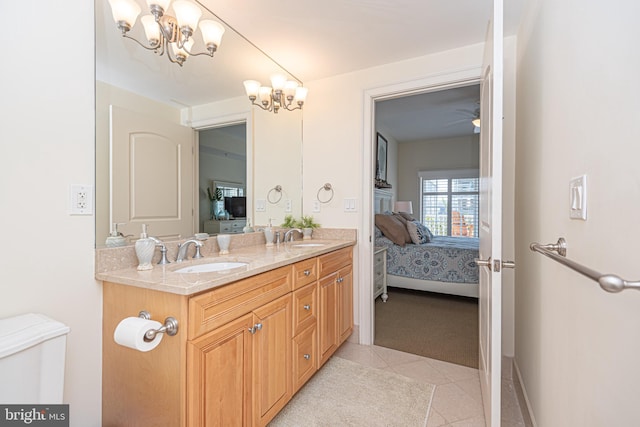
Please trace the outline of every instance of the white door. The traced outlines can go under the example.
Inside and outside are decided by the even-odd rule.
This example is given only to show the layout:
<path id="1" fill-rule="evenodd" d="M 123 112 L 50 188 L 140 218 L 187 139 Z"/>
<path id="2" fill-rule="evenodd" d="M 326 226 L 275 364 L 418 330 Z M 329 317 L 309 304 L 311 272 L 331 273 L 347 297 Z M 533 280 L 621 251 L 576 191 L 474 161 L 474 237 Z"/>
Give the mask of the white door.
<path id="1" fill-rule="evenodd" d="M 143 223 L 148 225 L 149 235 L 162 239 L 175 239 L 192 235 L 194 231 L 194 131 L 190 128 L 110 105 L 110 223 L 125 223 L 118 229 L 125 235 L 133 235 L 132 240 L 139 238 Z"/>
<path id="2" fill-rule="evenodd" d="M 501 251 L 502 173 L 502 128 L 503 78 L 503 35 L 502 22 L 503 0 L 493 0 L 493 13 L 486 36 L 481 85 L 480 179 L 480 248 L 479 255 L 480 273 L 479 296 L 479 315 L 480 337 L 479 366 L 485 417 L 487 427 L 500 427 L 501 389 L 501 285 L 502 255 Z"/>

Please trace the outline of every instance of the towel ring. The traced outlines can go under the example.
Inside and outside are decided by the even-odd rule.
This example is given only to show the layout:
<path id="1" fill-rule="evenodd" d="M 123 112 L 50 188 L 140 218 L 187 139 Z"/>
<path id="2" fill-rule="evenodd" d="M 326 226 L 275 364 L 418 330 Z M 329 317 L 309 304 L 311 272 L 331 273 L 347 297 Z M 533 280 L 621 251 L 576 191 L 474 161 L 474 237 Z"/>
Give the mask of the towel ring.
<path id="1" fill-rule="evenodd" d="M 267 195 L 267 201 L 272 204 L 277 204 L 282 198 L 282 186 L 277 184 L 274 188 L 270 189 Z M 275 191 L 278 195 L 277 200 L 272 200 L 271 197 L 271 193 Z"/>
<path id="2" fill-rule="evenodd" d="M 330 202 L 333 198 L 334 196 L 334 191 L 331 184 L 330 183 L 326 183 L 318 190 L 317 195 L 317 200 L 321 203 L 325 204 Z M 330 192 L 330 195 L 328 199 L 323 201 L 320 197 L 320 192 L 323 190 Z"/>

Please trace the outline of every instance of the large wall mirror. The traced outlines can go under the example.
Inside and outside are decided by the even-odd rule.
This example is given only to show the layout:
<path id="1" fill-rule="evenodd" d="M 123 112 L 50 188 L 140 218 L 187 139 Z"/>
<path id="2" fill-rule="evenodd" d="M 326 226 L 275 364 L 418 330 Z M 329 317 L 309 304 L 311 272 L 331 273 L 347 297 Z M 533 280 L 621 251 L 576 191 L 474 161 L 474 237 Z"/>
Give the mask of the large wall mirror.
<path id="1" fill-rule="evenodd" d="M 180 66 L 153 52 L 122 36 L 114 21 L 108 0 L 95 0 L 96 30 L 96 247 L 103 246 L 114 223 L 120 223 L 119 230 L 132 241 L 138 238 L 142 224 L 149 224 L 149 234 L 166 239 L 187 237 L 202 231 L 206 221 L 217 218 L 210 199 L 211 188 L 215 199 L 215 182 L 231 183 L 242 189 L 246 202 L 246 216 L 256 225 L 279 224 L 288 213 L 298 217 L 302 210 L 302 111 L 281 111 L 277 114 L 252 107 L 244 91 L 243 80 L 257 80 L 268 86 L 272 74 L 277 73 L 295 79 L 240 34 L 215 15 L 215 3 L 210 0 L 195 1 L 203 13 L 202 18 L 217 21 L 226 28 L 221 43 L 213 58 L 206 56 L 191 56 Z M 146 38 L 139 17 L 149 14 L 146 0 L 137 0 L 142 12 L 128 34 L 145 44 Z M 204 50 L 200 35 L 195 33 L 193 52 Z M 273 188 L 282 188 L 275 198 Z M 137 131 L 136 137 L 132 138 L 131 128 Z"/>

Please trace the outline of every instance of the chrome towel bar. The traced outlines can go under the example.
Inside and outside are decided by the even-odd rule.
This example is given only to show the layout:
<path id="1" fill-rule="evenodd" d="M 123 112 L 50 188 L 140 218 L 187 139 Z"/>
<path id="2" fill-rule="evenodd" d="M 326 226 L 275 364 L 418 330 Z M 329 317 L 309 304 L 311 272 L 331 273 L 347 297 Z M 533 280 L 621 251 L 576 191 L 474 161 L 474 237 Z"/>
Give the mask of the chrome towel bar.
<path id="1" fill-rule="evenodd" d="M 602 289 L 608 292 L 617 293 L 625 289 L 633 289 L 640 290 L 640 281 L 627 281 L 616 275 L 612 274 L 602 274 L 590 268 L 584 266 L 576 262 L 566 258 L 566 248 L 567 246 L 565 238 L 560 237 L 556 244 L 548 244 L 544 245 L 534 242 L 529 245 L 531 250 L 542 254 L 595 281 L 599 283 Z"/>

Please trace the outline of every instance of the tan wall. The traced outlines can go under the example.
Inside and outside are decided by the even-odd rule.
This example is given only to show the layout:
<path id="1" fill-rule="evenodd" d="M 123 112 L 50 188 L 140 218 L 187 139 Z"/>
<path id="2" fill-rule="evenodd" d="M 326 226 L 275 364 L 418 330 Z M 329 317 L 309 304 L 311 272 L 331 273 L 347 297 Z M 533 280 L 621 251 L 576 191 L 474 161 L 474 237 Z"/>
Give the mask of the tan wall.
<path id="1" fill-rule="evenodd" d="M 640 58 L 637 54 L 639 4 L 627 1 L 593 2 L 543 0 L 530 2 L 525 21 L 518 36 L 516 207 L 516 361 L 538 426 L 623 426 L 640 425 L 637 397 L 640 382 L 638 326 L 640 322 L 640 292 L 631 291 L 615 294 L 606 293 L 594 282 L 528 249 L 530 242 L 553 242 L 562 235 L 569 242 L 568 257 L 600 271 L 615 273 L 629 279 L 638 279 L 638 230 L 634 223 L 634 214 L 640 207 L 640 188 L 637 177 L 640 154 L 638 116 L 640 109 Z M 586 222 L 569 219 L 569 180 L 583 174 L 588 176 L 588 218 Z"/>
<path id="2" fill-rule="evenodd" d="M 64 402 L 70 404 L 71 427 L 101 426 L 101 334 L 102 306 L 101 287 L 94 279 L 94 216 L 69 216 L 69 185 L 74 184 L 94 184 L 94 54 L 93 1 L 71 0 L 63 3 L 24 0 L 19 2 L 0 2 L 0 16 L 14 18 L 5 20 L 3 42 L 5 58 L 12 58 L 2 66 L 0 109 L 3 113 L 0 131 L 0 180 L 2 204 L 0 220 L 3 226 L 3 243 L 0 252 L 0 266 L 3 276 L 0 286 L 0 319 L 26 312 L 40 312 L 70 326 L 71 331 L 67 338 Z M 53 33 L 56 40 L 70 42 L 71 51 L 53 47 Z M 52 34 L 52 26 L 60 21 L 73 24 L 57 26 Z M 29 25 L 25 27 L 22 20 L 15 17 L 28 17 Z"/>
<path id="3" fill-rule="evenodd" d="M 413 202 L 414 212 L 419 217 L 420 201 L 420 195 L 418 172 L 423 171 L 457 169 L 479 169 L 479 139 L 478 134 L 464 137 L 440 139 L 425 141 L 406 142 L 399 144 L 398 155 L 398 200 L 409 200 Z"/>

